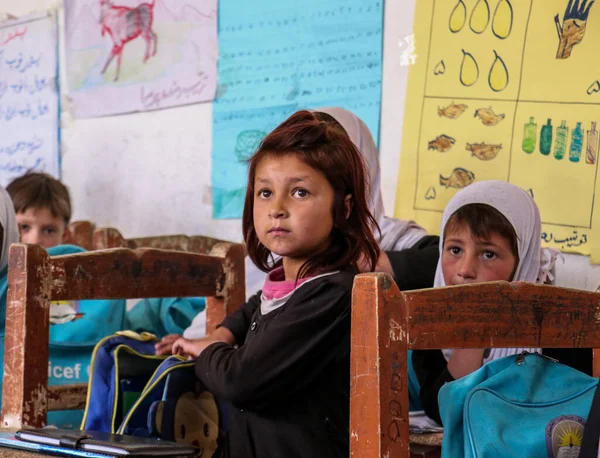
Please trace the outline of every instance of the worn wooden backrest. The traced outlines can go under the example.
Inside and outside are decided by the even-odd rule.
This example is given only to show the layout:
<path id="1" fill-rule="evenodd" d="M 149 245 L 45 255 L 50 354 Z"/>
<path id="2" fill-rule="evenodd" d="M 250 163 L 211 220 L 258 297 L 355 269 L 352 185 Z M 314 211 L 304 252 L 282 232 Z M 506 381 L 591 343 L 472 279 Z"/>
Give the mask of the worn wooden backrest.
<path id="1" fill-rule="evenodd" d="M 48 387 L 49 306 L 51 301 L 83 299 L 108 299 L 207 296 L 207 332 L 212 331 L 225 316 L 238 308 L 245 299 L 244 250 L 242 245 L 225 243 L 216 245 L 208 255 L 151 249 L 117 249 L 89 252 L 50 258 L 45 250 L 37 245 L 16 244 L 11 246 L 9 255 L 8 292 L 6 308 L 5 351 L 2 403 L 2 423 L 4 427 L 19 428 L 24 425 L 38 427 L 45 424 L 47 410 L 77 409 L 85 406 L 86 385 Z"/>
<path id="2" fill-rule="evenodd" d="M 117 228 L 110 227 L 96 228 L 94 223 L 90 221 L 75 221 L 68 225 L 63 242 L 83 247 L 88 251 L 121 247 L 133 249 L 138 248 L 151 248 L 207 254 L 218 243 L 223 243 L 226 241 L 205 236 L 189 236 L 181 234 L 145 237 L 126 239 Z"/>
<path id="3" fill-rule="evenodd" d="M 89 221 L 76 221 L 69 224 L 66 229 L 64 234 L 63 243 L 68 244 L 76 245 L 89 250 L 93 250 L 92 237 L 95 227 L 93 223 Z"/>
<path id="4" fill-rule="evenodd" d="M 354 281 L 352 306 L 350 434 L 351 456 L 360 458 L 391 457 L 409 457 L 409 410 L 407 350 L 414 349 L 521 347 L 560 348 L 600 348 L 600 294 L 596 293 L 535 284 L 498 282 L 401 292 L 388 274 L 359 274 Z M 598 352 L 594 349 L 594 374 L 598 377 Z"/>
<path id="5" fill-rule="evenodd" d="M 117 229 L 111 228 L 100 228 L 93 231 L 92 244 L 93 249 L 104 249 L 120 247 L 126 247 L 131 249 L 140 248 L 151 248 L 182 251 L 206 254 L 218 243 L 222 243 L 225 241 L 205 236 L 189 236 L 181 234 L 125 239 Z"/>

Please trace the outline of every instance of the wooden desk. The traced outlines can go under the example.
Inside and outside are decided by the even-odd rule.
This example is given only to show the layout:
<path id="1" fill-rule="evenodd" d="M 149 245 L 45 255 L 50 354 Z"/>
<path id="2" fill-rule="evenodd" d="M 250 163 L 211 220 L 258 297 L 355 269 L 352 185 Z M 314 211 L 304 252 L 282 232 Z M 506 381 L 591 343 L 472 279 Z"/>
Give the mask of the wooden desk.
<path id="1" fill-rule="evenodd" d="M 26 451 L 20 451 L 16 449 L 6 448 L 0 448 L 0 458 L 38 458 L 42 456 L 54 456 L 50 455 L 35 453 Z"/>

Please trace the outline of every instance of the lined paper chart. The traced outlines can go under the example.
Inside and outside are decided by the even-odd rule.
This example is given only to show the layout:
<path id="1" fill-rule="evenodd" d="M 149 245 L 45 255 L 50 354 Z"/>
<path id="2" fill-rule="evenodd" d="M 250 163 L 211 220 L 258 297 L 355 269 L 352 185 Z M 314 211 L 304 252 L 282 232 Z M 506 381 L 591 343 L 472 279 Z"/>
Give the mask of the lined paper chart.
<path id="1" fill-rule="evenodd" d="M 22 19 L 0 23 L 0 185 L 5 186 L 11 181 L 29 170 L 47 173 L 59 177 L 59 105 L 57 52 L 58 42 L 56 16 L 52 15 L 37 15 Z"/>
<path id="2" fill-rule="evenodd" d="M 242 213 L 247 177 L 246 161 L 254 152 L 265 135 L 298 109 L 338 106 L 351 110 L 366 123 L 374 137 L 378 137 L 381 100 L 383 0 L 319 1 L 309 0 L 299 4 L 290 0 L 260 0 L 253 3 L 251 9 L 243 0 L 231 0 L 220 4 L 218 86 L 213 115 L 213 151 L 212 156 L 213 214 L 214 218 L 240 218 Z"/>

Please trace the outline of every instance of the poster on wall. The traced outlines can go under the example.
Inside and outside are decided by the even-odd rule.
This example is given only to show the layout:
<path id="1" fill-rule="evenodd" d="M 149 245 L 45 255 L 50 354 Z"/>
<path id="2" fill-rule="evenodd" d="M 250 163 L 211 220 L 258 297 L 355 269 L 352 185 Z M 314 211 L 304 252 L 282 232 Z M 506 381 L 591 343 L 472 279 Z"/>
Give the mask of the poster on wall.
<path id="1" fill-rule="evenodd" d="M 45 172 L 59 178 L 59 104 L 57 52 L 58 48 L 57 22 L 55 14 L 42 14 L 0 23 L 0 185 L 5 186 L 15 178 L 29 171 Z"/>
<path id="2" fill-rule="evenodd" d="M 72 103 L 69 108 L 75 117 L 84 118 L 161 109 L 175 106 L 209 101 L 214 98 L 216 88 L 217 36 L 217 0 L 65 0 L 65 38 L 69 95 Z"/>
<path id="3" fill-rule="evenodd" d="M 459 190 L 476 181 L 495 179 L 511 182 L 529 192 L 540 209 L 543 225 L 542 244 L 565 251 L 592 255 L 592 261 L 600 262 L 600 199 L 596 199 L 598 169 L 600 114 L 600 79 L 598 53 L 600 38 L 600 3 L 586 0 L 419 0 L 416 7 L 414 26 L 415 64 L 410 67 L 395 215 L 416 220 L 432 233 L 438 233 L 443 209 L 451 197 Z"/>
<path id="4" fill-rule="evenodd" d="M 381 101 L 383 0 L 306 0 L 300 3 L 290 0 L 255 0 L 250 8 L 245 0 L 229 0 L 220 4 L 219 37 L 220 55 L 218 68 L 219 86 L 213 109 L 212 181 L 213 213 L 214 218 L 240 218 L 242 213 L 247 177 L 246 159 L 251 156 L 264 136 L 295 111 L 302 108 L 312 109 L 327 106 L 339 106 L 350 110 L 364 121 L 372 132 L 374 138 L 378 138 Z"/>

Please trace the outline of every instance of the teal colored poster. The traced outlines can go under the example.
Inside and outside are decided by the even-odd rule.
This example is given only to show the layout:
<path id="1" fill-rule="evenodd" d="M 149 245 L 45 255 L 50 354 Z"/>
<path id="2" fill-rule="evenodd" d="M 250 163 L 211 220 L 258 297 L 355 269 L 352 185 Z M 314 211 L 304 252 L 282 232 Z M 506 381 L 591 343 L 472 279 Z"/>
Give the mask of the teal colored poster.
<path id="1" fill-rule="evenodd" d="M 249 3 L 243 0 L 229 0 L 219 4 L 219 51 L 217 96 L 213 106 L 212 184 L 214 218 L 241 218 L 247 177 L 246 160 L 255 150 L 263 137 L 297 109 L 313 109 L 326 106 L 339 106 L 352 111 L 367 124 L 374 136 L 378 138 L 381 98 L 383 7 L 383 0 L 352 0 L 338 1 L 306 0 L 300 3 L 290 0 L 259 0 Z"/>

